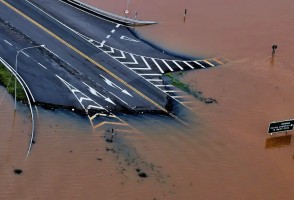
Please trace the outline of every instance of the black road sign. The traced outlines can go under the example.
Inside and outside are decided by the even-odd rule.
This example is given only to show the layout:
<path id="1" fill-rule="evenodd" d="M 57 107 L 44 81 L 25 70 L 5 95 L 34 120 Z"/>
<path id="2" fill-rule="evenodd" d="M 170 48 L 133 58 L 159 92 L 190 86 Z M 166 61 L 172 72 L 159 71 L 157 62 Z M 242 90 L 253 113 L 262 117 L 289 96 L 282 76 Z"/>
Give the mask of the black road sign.
<path id="1" fill-rule="evenodd" d="M 290 120 L 286 120 L 284 121 L 274 122 L 270 123 L 268 131 L 268 133 L 271 133 L 280 132 L 293 130 L 294 126 L 294 119 Z"/>

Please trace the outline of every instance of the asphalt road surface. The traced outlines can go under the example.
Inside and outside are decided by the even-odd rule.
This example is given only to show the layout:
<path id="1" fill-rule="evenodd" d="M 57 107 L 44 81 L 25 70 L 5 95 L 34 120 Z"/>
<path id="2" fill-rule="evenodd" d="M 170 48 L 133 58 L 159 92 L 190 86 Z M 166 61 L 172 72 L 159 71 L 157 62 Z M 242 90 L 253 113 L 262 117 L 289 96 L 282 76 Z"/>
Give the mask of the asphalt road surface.
<path id="1" fill-rule="evenodd" d="M 81 11 L 67 4 L 57 0 L 34 0 L 28 1 L 0 0 L 0 56 L 14 67 L 17 51 L 30 46 L 45 45 L 45 49 L 41 47 L 25 50 L 18 55 L 18 72 L 26 82 L 31 90 L 37 102 L 76 108 L 88 111 L 94 110 L 100 113 L 105 113 L 109 116 L 113 113 L 126 112 L 124 113 L 155 112 L 169 114 L 175 118 L 175 114 L 171 106 L 185 108 L 185 101 L 183 93 L 173 86 L 165 84 L 161 77 L 164 73 L 183 70 L 200 69 L 218 66 L 222 62 L 216 59 L 198 60 L 170 54 L 138 37 L 131 28 L 96 17 Z"/>

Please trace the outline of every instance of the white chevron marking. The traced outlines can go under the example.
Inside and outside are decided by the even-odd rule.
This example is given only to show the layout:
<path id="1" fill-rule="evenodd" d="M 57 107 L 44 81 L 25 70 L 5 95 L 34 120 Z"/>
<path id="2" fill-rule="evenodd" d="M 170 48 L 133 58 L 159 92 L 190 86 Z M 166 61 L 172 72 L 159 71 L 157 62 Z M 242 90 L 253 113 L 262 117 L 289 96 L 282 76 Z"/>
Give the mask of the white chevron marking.
<path id="1" fill-rule="evenodd" d="M 174 71 L 168 64 L 165 60 L 162 59 L 163 63 L 171 70 L 169 71 Z"/>
<path id="2" fill-rule="evenodd" d="M 110 53 L 114 53 L 114 48 L 110 47 L 108 47 L 112 50 L 110 51 L 105 51 L 103 52 Z"/>
<path id="3" fill-rule="evenodd" d="M 121 57 L 117 56 L 119 57 L 113 56 L 113 58 L 120 59 L 125 59 L 126 58 L 124 53 L 125 52 L 121 51 L 120 52 L 122 56 Z"/>
<path id="4" fill-rule="evenodd" d="M 155 60 L 154 58 L 151 58 L 152 60 L 158 68 L 162 74 L 163 72 L 164 74 L 164 72 L 159 65 Z"/>
<path id="5" fill-rule="evenodd" d="M 172 62 L 174 63 L 182 70 L 184 69 L 175 61 Z"/>
<path id="6" fill-rule="evenodd" d="M 196 61 L 194 61 L 195 63 L 199 65 L 203 68 L 205 68 L 203 65 Z"/>
<path id="7" fill-rule="evenodd" d="M 213 67 L 214 67 L 214 65 L 208 61 L 207 60 L 203 60 L 204 62 Z"/>
<path id="8" fill-rule="evenodd" d="M 132 57 L 133 61 L 134 62 L 122 62 L 120 63 L 127 64 L 139 64 L 133 55 L 134 54 L 128 54 Z"/>
<path id="9" fill-rule="evenodd" d="M 194 69 L 194 67 L 186 61 L 182 61 L 191 68 Z"/>
<path id="10" fill-rule="evenodd" d="M 151 67 L 150 66 L 147 62 L 143 56 L 141 56 L 142 59 L 147 67 L 148 68 L 131 68 L 129 69 L 136 70 L 151 70 Z"/>

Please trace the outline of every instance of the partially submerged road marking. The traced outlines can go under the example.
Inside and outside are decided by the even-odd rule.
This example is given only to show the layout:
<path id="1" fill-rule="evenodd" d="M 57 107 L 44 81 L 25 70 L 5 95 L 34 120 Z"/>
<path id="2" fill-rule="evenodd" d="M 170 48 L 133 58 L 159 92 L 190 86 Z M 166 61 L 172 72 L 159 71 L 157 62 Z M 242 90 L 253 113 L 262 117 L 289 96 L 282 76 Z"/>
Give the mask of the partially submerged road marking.
<path id="1" fill-rule="evenodd" d="M 94 60 L 79 50 L 75 47 L 64 40 L 60 37 L 37 22 L 22 12 L 3 0 L 0 0 L 1 2 L 14 11 L 44 31 L 74 51 L 84 58 L 89 61 L 114 78 L 132 90 L 158 108 L 181 123 L 188 126 L 188 124 L 173 114 L 169 112 L 163 107 L 154 101 L 138 90 L 132 86 L 112 72 L 98 63 Z"/>
<path id="2" fill-rule="evenodd" d="M 151 103 L 164 112 L 169 114 L 172 117 L 179 120 L 176 116 L 169 112 L 164 108 L 154 101 L 132 86 L 125 81 L 120 78 L 112 72 L 98 63 L 94 60 L 82 52 L 72 45 L 67 42 L 57 35 L 40 24 L 28 16 L 5 1 L 4 0 L 0 0 L 2 3 L 23 17 L 53 37 L 77 53 L 81 56 L 90 61 L 90 62 L 98 67 L 126 86 Z"/>

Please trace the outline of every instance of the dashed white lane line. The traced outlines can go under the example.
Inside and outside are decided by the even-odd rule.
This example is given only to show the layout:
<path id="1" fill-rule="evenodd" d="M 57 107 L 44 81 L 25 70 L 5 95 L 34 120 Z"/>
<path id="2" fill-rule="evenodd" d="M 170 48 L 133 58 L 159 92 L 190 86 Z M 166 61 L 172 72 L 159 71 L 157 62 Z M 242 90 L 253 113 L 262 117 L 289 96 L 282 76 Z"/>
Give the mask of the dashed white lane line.
<path id="1" fill-rule="evenodd" d="M 109 36 L 108 34 L 106 38 L 109 39 L 110 38 L 110 34 Z"/>
<path id="2" fill-rule="evenodd" d="M 114 29 L 110 32 L 113 33 L 115 32 L 115 29 Z"/>
<path id="3" fill-rule="evenodd" d="M 29 55 L 24 52 L 22 52 L 25 56 L 30 57 Z"/>
<path id="4" fill-rule="evenodd" d="M 119 28 L 121 24 L 117 24 L 116 27 L 117 28 Z"/>
<path id="5" fill-rule="evenodd" d="M 12 46 L 12 44 L 6 40 L 3 41 L 5 42 L 11 46 Z"/>
<path id="6" fill-rule="evenodd" d="M 203 68 L 205 68 L 203 65 L 196 61 L 194 61 L 195 63 L 199 65 Z"/>
<path id="7" fill-rule="evenodd" d="M 186 61 L 183 62 L 192 69 L 194 69 L 194 67 Z"/>
<path id="8" fill-rule="evenodd" d="M 159 65 L 155 60 L 153 57 L 152 60 L 158 68 L 162 74 L 163 72 L 164 74 L 164 72 Z"/>
<path id="9" fill-rule="evenodd" d="M 47 69 L 47 67 L 46 67 L 40 63 L 37 64 L 39 65 L 45 69 Z"/>

